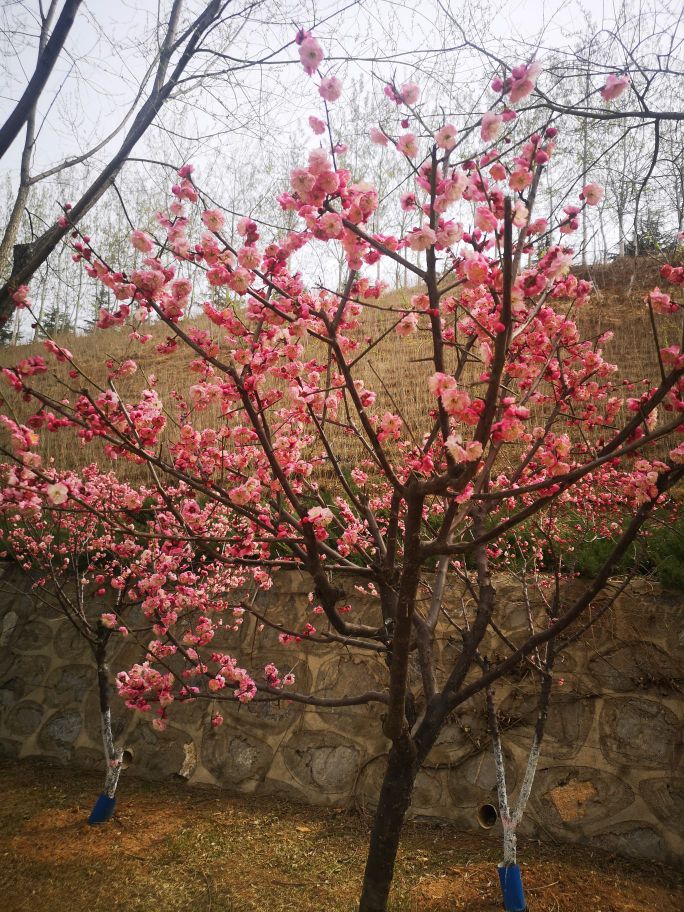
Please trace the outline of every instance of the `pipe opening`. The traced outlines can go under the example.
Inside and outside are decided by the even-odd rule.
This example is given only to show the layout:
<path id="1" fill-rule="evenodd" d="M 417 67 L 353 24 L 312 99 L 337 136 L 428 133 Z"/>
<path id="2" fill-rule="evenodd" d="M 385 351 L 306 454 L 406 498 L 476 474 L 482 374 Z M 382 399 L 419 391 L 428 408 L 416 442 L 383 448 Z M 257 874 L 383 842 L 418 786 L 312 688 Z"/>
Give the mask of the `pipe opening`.
<path id="1" fill-rule="evenodd" d="M 494 827 L 498 819 L 498 813 L 496 808 L 491 804 L 482 804 L 477 811 L 477 820 L 480 826 L 484 829 L 490 829 Z"/>
<path id="2" fill-rule="evenodd" d="M 122 770 L 125 770 L 131 766 L 134 760 L 134 755 L 133 750 L 129 748 L 125 748 L 122 753 L 121 762 L 121 766 Z"/>

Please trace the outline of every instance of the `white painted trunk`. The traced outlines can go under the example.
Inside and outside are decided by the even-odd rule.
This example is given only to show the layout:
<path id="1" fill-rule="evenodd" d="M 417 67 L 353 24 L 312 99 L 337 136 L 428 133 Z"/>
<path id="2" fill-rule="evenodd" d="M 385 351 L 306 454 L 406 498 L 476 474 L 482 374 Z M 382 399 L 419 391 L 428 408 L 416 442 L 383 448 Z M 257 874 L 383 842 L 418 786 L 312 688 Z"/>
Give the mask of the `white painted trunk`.
<path id="1" fill-rule="evenodd" d="M 500 815 L 503 821 L 509 818 L 509 812 L 508 797 L 505 773 L 505 764 L 498 726 L 493 733 L 493 749 L 497 789 Z"/>
<path id="2" fill-rule="evenodd" d="M 517 864 L 517 827 L 523 816 L 532 788 L 540 756 L 540 742 L 537 731 L 535 733 L 517 800 L 513 809 L 509 809 L 509 801 L 505 773 L 505 761 L 503 753 L 500 732 L 497 722 L 492 695 L 489 692 L 488 697 L 490 724 L 497 788 L 499 808 L 503 831 L 503 864 L 507 867 Z"/>
<path id="3" fill-rule="evenodd" d="M 537 768 L 540 755 L 540 744 L 536 733 L 528 757 L 527 766 L 518 797 L 513 817 L 515 827 L 520 821 L 524 813 L 526 805 L 530 795 L 536 773 Z"/>
<path id="4" fill-rule="evenodd" d="M 516 864 L 517 852 L 517 837 L 516 832 L 517 822 L 508 817 L 502 818 L 503 832 L 503 862 L 504 866 L 508 867 Z"/>
<path id="5" fill-rule="evenodd" d="M 111 724 L 111 711 L 108 709 L 101 713 L 101 720 L 103 744 L 106 767 L 104 793 L 110 798 L 114 798 L 117 787 L 121 770 L 122 758 L 123 751 L 115 747 L 113 740 Z"/>

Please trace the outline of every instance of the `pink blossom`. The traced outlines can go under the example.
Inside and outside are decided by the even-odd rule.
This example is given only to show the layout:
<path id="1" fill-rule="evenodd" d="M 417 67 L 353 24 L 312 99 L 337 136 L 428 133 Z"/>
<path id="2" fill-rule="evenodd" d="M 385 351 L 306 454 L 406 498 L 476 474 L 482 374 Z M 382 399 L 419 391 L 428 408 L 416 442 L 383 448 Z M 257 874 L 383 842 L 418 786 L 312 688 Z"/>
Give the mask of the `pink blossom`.
<path id="1" fill-rule="evenodd" d="M 322 79 L 319 88 L 319 93 L 322 98 L 329 102 L 333 102 L 339 99 L 342 93 L 342 83 L 337 77 L 334 76 Z"/>
<path id="2" fill-rule="evenodd" d="M 401 337 L 406 337 L 416 331 L 418 322 L 418 315 L 414 313 L 408 313 L 400 320 L 395 329 L 396 333 Z"/>
<path id="3" fill-rule="evenodd" d="M 464 420 L 471 403 L 470 397 L 467 391 L 454 386 L 446 389 L 442 392 L 441 397 L 442 404 L 446 412 L 458 420 Z"/>
<path id="4" fill-rule="evenodd" d="M 24 309 L 29 302 L 28 296 L 29 292 L 29 287 L 24 284 L 18 287 L 12 294 L 12 299 L 17 309 Z"/>
<path id="5" fill-rule="evenodd" d="M 495 231 L 498 225 L 498 219 L 488 206 L 477 206 L 475 213 L 475 225 L 481 230 L 485 232 Z"/>
<path id="6" fill-rule="evenodd" d="M 530 214 L 528 209 L 521 200 L 518 200 L 515 205 L 513 212 L 513 225 L 520 229 L 526 225 Z"/>
<path id="7" fill-rule="evenodd" d="M 309 126 L 316 135 L 321 135 L 325 133 L 326 129 L 326 125 L 324 121 L 319 118 L 312 115 L 308 119 Z"/>
<path id="8" fill-rule="evenodd" d="M 237 233 L 244 238 L 247 243 L 254 243 L 258 238 L 258 232 L 256 223 L 248 217 L 241 217 L 238 221 L 236 227 Z"/>
<path id="9" fill-rule="evenodd" d="M 671 300 L 670 296 L 663 292 L 656 286 L 649 294 L 646 300 L 648 301 L 656 313 L 663 315 L 676 313 L 679 309 L 678 305 Z"/>
<path id="10" fill-rule="evenodd" d="M 420 92 L 420 88 L 417 84 L 410 82 L 406 82 L 400 88 L 400 96 L 402 101 L 407 105 L 413 106 L 418 100 Z"/>
<path id="11" fill-rule="evenodd" d="M 630 83 L 630 79 L 627 74 L 619 76 L 611 73 L 607 78 L 606 82 L 600 93 L 604 101 L 611 101 L 620 97 L 627 88 Z"/>
<path id="12" fill-rule="evenodd" d="M 70 350 L 59 346 L 51 340 L 44 340 L 43 345 L 47 352 L 55 356 L 57 361 L 63 363 L 72 360 L 73 356 Z"/>
<path id="13" fill-rule="evenodd" d="M 290 178 L 293 189 L 301 196 L 305 196 L 312 191 L 315 181 L 315 176 L 307 170 L 300 168 L 296 168 L 290 173 Z"/>
<path id="14" fill-rule="evenodd" d="M 383 146 L 387 146 L 388 142 L 388 138 L 383 131 L 376 127 L 371 127 L 369 131 L 369 135 L 372 142 L 375 144 Z"/>
<path id="15" fill-rule="evenodd" d="M 445 150 L 450 150 L 454 148 L 456 144 L 457 132 L 455 126 L 452 124 L 447 124 L 435 132 L 434 139 L 437 146 Z"/>
<path id="16" fill-rule="evenodd" d="M 344 226 L 342 218 L 337 212 L 327 212 L 319 219 L 319 223 L 326 237 L 331 238 L 339 238 L 344 230 Z"/>
<path id="17" fill-rule="evenodd" d="M 424 251 L 435 244 L 437 239 L 435 231 L 425 224 L 423 227 L 413 229 L 406 238 L 407 245 L 414 251 Z"/>
<path id="18" fill-rule="evenodd" d="M 255 246 L 246 245 L 238 250 L 237 258 L 240 265 L 241 266 L 248 270 L 253 270 L 258 269 L 261 261 L 261 257 L 259 251 Z"/>
<path id="19" fill-rule="evenodd" d="M 229 287 L 238 294 L 242 295 L 246 293 L 248 290 L 252 280 L 252 274 L 246 269 L 242 267 L 238 267 L 230 276 L 228 283 Z"/>
<path id="20" fill-rule="evenodd" d="M 599 204 L 604 197 L 605 193 L 603 187 L 596 183 L 587 183 L 580 194 L 580 198 L 584 200 L 588 206 L 595 206 Z"/>
<path id="21" fill-rule="evenodd" d="M 209 230 L 216 233 L 222 230 L 224 223 L 224 216 L 219 210 L 215 209 L 204 210 L 202 214 L 202 222 Z"/>
<path id="22" fill-rule="evenodd" d="M 131 235 L 130 238 L 131 245 L 136 249 L 144 253 L 150 253 L 153 249 L 153 240 L 148 234 L 140 230 L 134 230 Z"/>
<path id="23" fill-rule="evenodd" d="M 415 193 L 411 192 L 407 192 L 401 196 L 400 201 L 400 205 L 403 211 L 410 211 L 416 207 L 417 203 L 416 197 Z"/>
<path id="24" fill-rule="evenodd" d="M 325 172 L 330 171 L 332 167 L 332 163 L 328 154 L 325 150 L 320 148 L 312 150 L 309 154 L 309 171 L 315 175 L 319 175 Z"/>
<path id="25" fill-rule="evenodd" d="M 482 444 L 477 441 L 470 441 L 464 445 L 459 434 L 450 434 L 445 443 L 446 447 L 454 459 L 458 463 L 478 461 L 482 457 L 483 449 Z"/>
<path id="26" fill-rule="evenodd" d="M 331 510 L 326 507 L 315 506 L 309 509 L 307 513 L 308 521 L 314 524 L 325 526 L 329 524 L 333 520 L 334 516 Z"/>
<path id="27" fill-rule="evenodd" d="M 471 257 L 466 261 L 465 268 L 466 275 L 469 281 L 475 284 L 482 284 L 487 280 L 488 274 L 487 266 L 484 260 L 479 257 Z"/>
<path id="28" fill-rule="evenodd" d="M 489 172 L 493 180 L 500 181 L 505 180 L 507 175 L 506 169 L 504 165 L 500 162 L 495 162 L 489 170 Z"/>
<path id="29" fill-rule="evenodd" d="M 486 112 L 482 117 L 480 134 L 483 142 L 492 142 L 496 140 L 501 130 L 502 123 L 502 119 L 501 115 L 490 112 Z"/>
<path id="30" fill-rule="evenodd" d="M 676 464 L 680 465 L 684 464 L 684 442 L 683 442 L 669 452 L 669 456 L 672 461 Z"/>
<path id="31" fill-rule="evenodd" d="M 437 242 L 437 246 L 442 249 L 452 246 L 460 242 L 463 236 L 463 227 L 460 223 L 448 222 L 438 229 L 436 233 Z"/>
<path id="32" fill-rule="evenodd" d="M 455 378 L 442 372 L 435 372 L 428 380 L 428 387 L 432 395 L 437 397 L 441 397 L 445 390 L 455 388 L 456 384 Z"/>
<path id="33" fill-rule="evenodd" d="M 415 158 L 418 153 L 418 146 L 416 136 L 411 132 L 401 135 L 397 141 L 397 150 L 410 158 Z"/>
<path id="34" fill-rule="evenodd" d="M 512 105 L 530 95 L 534 89 L 541 67 L 539 63 L 530 63 L 532 64 L 519 66 L 513 68 L 510 81 L 511 86 L 509 100 Z"/>
<path id="35" fill-rule="evenodd" d="M 509 186 L 516 191 L 521 192 L 531 185 L 533 177 L 532 172 L 524 168 L 513 170 L 509 178 Z"/>
<path id="36" fill-rule="evenodd" d="M 49 484 L 46 489 L 47 496 L 51 503 L 58 505 L 65 503 L 68 498 L 69 491 L 66 485 L 61 482 L 56 482 L 58 483 Z"/>
<path id="37" fill-rule="evenodd" d="M 380 438 L 382 440 L 391 437 L 398 439 L 400 435 L 402 424 L 402 419 L 397 415 L 386 411 L 381 418 L 379 423 L 381 431 Z"/>
<path id="38" fill-rule="evenodd" d="M 299 53 L 300 59 L 305 71 L 309 75 L 313 75 L 320 65 L 324 57 L 323 51 L 316 39 L 309 35 L 301 43 L 299 47 Z"/>

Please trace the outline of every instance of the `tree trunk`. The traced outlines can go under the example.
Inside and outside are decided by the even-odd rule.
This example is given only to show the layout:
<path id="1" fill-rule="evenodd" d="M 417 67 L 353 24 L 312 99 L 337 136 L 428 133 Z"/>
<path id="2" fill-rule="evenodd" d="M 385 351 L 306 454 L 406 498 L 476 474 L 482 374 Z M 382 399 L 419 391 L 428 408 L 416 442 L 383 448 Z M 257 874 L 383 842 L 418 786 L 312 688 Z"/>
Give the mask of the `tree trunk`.
<path id="1" fill-rule="evenodd" d="M 0 242 L 0 276 L 4 277 L 9 275 L 12 270 L 12 252 L 20 229 L 25 207 L 28 201 L 30 189 L 28 184 L 21 183 L 19 187 L 11 213 Z"/>
<path id="2" fill-rule="evenodd" d="M 504 866 L 509 867 L 517 864 L 517 837 L 516 832 L 517 822 L 508 819 L 502 820 L 503 832 L 503 862 Z"/>
<path id="3" fill-rule="evenodd" d="M 24 92 L 0 130 L 0 159 L 6 153 L 26 122 L 35 112 L 37 103 L 45 87 L 72 27 L 79 7 L 83 0 L 66 0 L 52 33 L 48 39 L 48 34 L 57 3 L 52 3 L 45 17 L 42 13 L 42 5 L 40 6 L 42 22 L 38 57 L 35 69 Z"/>
<path id="4" fill-rule="evenodd" d="M 109 798 L 114 798 L 121 770 L 121 764 L 123 751 L 114 745 L 111 723 L 111 711 L 109 703 L 109 678 L 106 660 L 106 644 L 99 643 L 96 649 L 97 673 L 102 735 L 105 764 L 105 776 L 104 793 Z"/>
<path id="5" fill-rule="evenodd" d="M 395 746 L 391 749 L 372 829 L 360 903 L 358 912 L 385 912 L 392 880 L 402 826 L 410 803 L 415 779 L 419 768 L 415 752 L 410 736 L 406 735 L 405 743 Z"/>

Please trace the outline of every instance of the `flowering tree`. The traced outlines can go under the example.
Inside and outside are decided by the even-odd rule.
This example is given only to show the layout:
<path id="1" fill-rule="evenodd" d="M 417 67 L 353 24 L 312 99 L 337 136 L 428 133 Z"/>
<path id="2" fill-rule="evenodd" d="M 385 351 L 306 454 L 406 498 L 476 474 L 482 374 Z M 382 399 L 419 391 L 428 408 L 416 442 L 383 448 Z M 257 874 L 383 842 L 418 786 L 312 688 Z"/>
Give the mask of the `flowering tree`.
<path id="1" fill-rule="evenodd" d="M 551 639 L 527 657 L 527 664 L 537 685 L 535 718 L 532 739 L 521 783 L 514 803 L 507 787 L 506 765 L 497 705 L 493 686 L 488 686 L 485 693 L 487 722 L 494 762 L 499 813 L 503 834 L 503 859 L 498 867 L 505 912 L 523 912 L 527 908 L 517 858 L 517 829 L 523 817 L 534 783 L 554 684 L 563 685 L 563 678 L 554 680 L 553 672 L 558 652 L 568 647 L 584 631 L 581 626 L 569 636 Z M 523 542 L 516 540 L 515 545 L 519 555 L 519 580 L 526 608 L 529 634 L 534 637 L 537 622 L 528 583 L 534 580 L 543 606 L 542 618 L 545 626 L 552 628 L 558 619 L 563 599 L 562 582 L 567 582 L 569 568 L 564 566 L 564 554 L 553 547 L 558 537 L 558 526 L 545 518 L 535 525 Z M 605 509 L 600 497 L 590 488 L 581 502 L 576 519 L 580 519 L 583 512 L 586 523 L 610 538 L 612 534 L 604 519 Z M 605 599 L 601 607 L 595 611 L 589 623 L 594 623 L 613 603 L 615 596 L 626 587 L 624 579 L 615 593 Z M 489 669 L 489 660 L 480 654 L 478 663 L 485 674 Z M 544 574 L 538 574 L 535 564 L 541 560 L 548 565 Z M 563 540 L 564 552 L 571 542 L 567 530 Z M 573 522 L 574 531 L 584 531 L 584 523 Z M 613 514 L 617 505 L 611 501 L 608 513 Z M 554 534 L 546 534 L 551 527 Z"/>
<path id="2" fill-rule="evenodd" d="M 111 717 L 108 654 L 112 629 L 101 609 L 101 599 L 122 561 L 136 553 L 116 538 L 113 530 L 140 499 L 129 486 L 119 484 L 115 476 L 100 474 L 94 466 L 80 477 L 67 473 L 48 472 L 46 476 L 29 469 L 5 465 L 3 469 L 0 508 L 5 554 L 10 553 L 22 568 L 36 576 L 33 586 L 36 599 L 70 622 L 91 649 L 97 678 L 105 770 L 104 794 L 112 811 L 121 768 L 123 750 L 114 743 Z M 126 598 L 131 588 L 127 585 L 117 589 L 117 613 L 123 617 L 131 606 Z M 127 629 L 121 624 L 118 632 L 128 635 Z"/>
<path id="3" fill-rule="evenodd" d="M 258 224 L 245 217 L 237 227 L 243 243 L 235 248 L 224 237 L 222 211 L 206 206 L 190 165 L 181 168 L 169 210 L 158 216 L 163 242 L 136 230 L 130 240 L 145 261 L 129 274 L 103 261 L 89 238 L 72 233 L 74 256 L 117 298 L 116 310 L 101 310 L 99 326 L 129 333 L 131 357 L 109 363 L 106 383 L 85 376 L 71 356 L 47 340 L 49 358 L 32 357 L 4 372 L 16 393 L 39 406 L 32 427 L 100 441 L 107 456 L 143 465 L 165 508 L 146 534 L 164 554 L 186 542 L 228 591 L 226 598 L 200 608 L 201 599 L 174 597 L 176 569 L 142 566 L 134 586 L 155 633 L 143 662 L 118 675 L 118 689 L 130 708 L 155 712 L 162 726 L 177 701 L 293 700 L 313 705 L 379 704 L 390 751 L 372 831 L 360 906 L 362 912 L 386 909 L 400 833 L 416 776 L 449 714 L 525 662 L 544 674 L 544 648 L 560 649 L 590 617 L 589 610 L 655 508 L 667 505 L 667 492 L 684 474 L 684 445 L 670 438 L 683 427 L 684 357 L 680 345 L 661 346 L 657 321 L 679 314 L 677 301 L 657 288 L 648 296 L 660 377 L 639 396 L 631 396 L 601 351 L 609 336 L 584 341 L 574 320 L 592 291 L 569 272 L 573 251 L 553 239 L 576 231 L 581 210 L 600 201 L 603 189 L 589 182 L 556 226 L 533 216 L 537 186 L 557 143 L 555 126 L 517 137 L 513 106 L 530 94 L 540 73 L 536 64 L 521 64 L 496 82 L 492 108 L 459 133 L 421 102 L 417 84 L 386 84 L 384 92 L 397 107 L 397 119 L 374 127 L 372 139 L 403 156 L 408 180 L 398 191 L 411 226 L 402 237 L 373 233 L 366 226 L 378 204 L 377 191 L 339 165 L 329 114 L 342 89 L 338 79 L 320 73 L 324 53 L 311 34 L 299 33 L 299 53 L 306 72 L 317 78 L 322 100 L 330 148 L 313 148 L 279 203 L 300 217 L 300 227 L 261 246 Z M 384 657 L 387 673 L 381 689 L 332 698 L 298 690 L 294 676 L 269 663 L 262 672 L 240 668 L 237 656 L 215 649 L 214 636 L 252 613 L 257 624 L 277 626 L 281 643 L 339 644 Z M 615 544 L 597 575 L 571 598 L 559 589 L 552 616 L 521 634 L 505 629 L 493 574 L 508 567 L 536 577 L 546 568 L 544 550 L 557 549 L 587 520 L 604 528 Z M 262 615 L 244 587 L 269 588 L 278 571 L 303 570 L 311 580 L 313 617 L 275 625 Z M 162 355 L 190 352 L 191 388 L 163 400 L 137 363 L 136 347 L 152 344 L 147 322 L 161 320 L 171 332 L 155 349 Z M 310 288 L 289 263 L 316 244 L 341 245 L 350 271 L 342 289 Z M 401 307 L 390 306 L 362 271 L 384 257 L 412 274 L 419 288 Z M 366 365 L 374 353 L 414 366 L 417 409 L 402 403 Z M 41 474 L 37 441 L 17 417 L 6 417 L 14 447 L 5 451 L 30 473 Z M 178 270 L 203 272 L 212 295 L 204 304 L 207 326 L 183 321 L 192 286 Z M 349 604 L 353 584 L 377 595 L 377 609 L 356 617 Z M 457 619 L 446 608 L 448 591 L 456 583 L 469 594 Z M 192 206 L 200 206 L 205 233 L 190 238 L 188 217 Z M 684 285 L 684 269 L 665 267 L 662 278 L 676 288 Z M 39 376 L 61 372 L 60 395 L 51 394 Z M 446 631 L 459 640 L 455 655 L 439 649 Z M 504 651 L 488 658 L 482 647 L 490 634 Z M 14 302 L 30 307 L 28 288 L 20 288 Z"/>
<path id="4" fill-rule="evenodd" d="M 210 574 L 202 568 L 191 543 L 180 543 L 173 547 L 157 538 L 175 493 L 172 489 L 161 499 L 157 490 L 120 483 L 113 473 L 102 474 L 93 464 L 79 475 L 31 466 L 3 465 L 0 492 L 0 521 L 5 555 L 10 554 L 26 572 L 32 572 L 34 597 L 50 610 L 71 624 L 91 650 L 98 691 L 105 769 L 104 791 L 89 820 L 96 824 L 112 816 L 124 749 L 115 743 L 111 715 L 111 691 L 114 683 L 110 673 L 112 636 L 116 634 L 149 643 L 152 625 L 143 618 L 141 624 L 130 629 L 125 624 L 134 623 L 145 593 L 154 587 L 156 575 L 164 574 L 170 599 L 191 611 L 191 601 L 207 610 L 219 610 L 219 592 L 232 587 L 236 581 L 219 568 Z M 112 600 L 111 610 L 103 611 L 103 600 Z M 43 417 L 48 424 L 59 421 L 52 414 Z M 158 700 L 163 714 L 163 693 Z M 153 724 L 165 726 L 160 717 Z"/>

